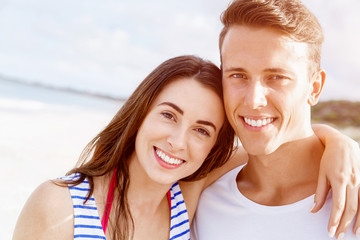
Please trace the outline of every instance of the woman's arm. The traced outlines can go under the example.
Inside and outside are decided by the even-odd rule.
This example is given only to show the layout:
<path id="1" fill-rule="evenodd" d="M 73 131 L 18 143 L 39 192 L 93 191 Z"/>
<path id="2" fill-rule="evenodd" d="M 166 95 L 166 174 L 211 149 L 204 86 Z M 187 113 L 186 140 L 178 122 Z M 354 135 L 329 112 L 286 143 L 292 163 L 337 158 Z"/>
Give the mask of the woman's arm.
<path id="1" fill-rule="evenodd" d="M 329 235 L 334 236 L 335 232 L 337 237 L 340 233 L 345 233 L 352 221 L 358 211 L 360 172 L 360 149 L 358 143 L 331 127 L 324 125 L 313 125 L 314 132 L 318 136 L 325 146 L 325 150 L 321 161 L 319 174 L 318 185 L 315 196 L 315 205 L 311 212 L 317 212 L 324 204 L 330 188 L 332 189 L 332 207 L 328 227 Z M 356 233 L 360 224 L 359 213 L 357 215 L 353 230 Z"/>
<path id="2" fill-rule="evenodd" d="M 247 163 L 248 159 L 248 155 L 244 148 L 243 148 L 240 144 L 232 154 L 229 160 L 222 166 L 212 171 L 206 176 L 206 180 L 204 185 L 204 189 L 208 186 L 214 182 L 219 178 L 231 170 L 237 167 Z"/>
<path id="3" fill-rule="evenodd" d="M 39 186 L 32 194 L 27 201 L 18 219 L 13 236 L 13 240 L 43 240 L 47 239 L 64 240 L 69 240 L 73 239 L 73 212 L 72 203 L 68 189 L 68 188 L 59 186 L 50 181 L 47 181 Z"/>
<path id="4" fill-rule="evenodd" d="M 205 177 L 199 180 L 188 182 L 179 181 L 179 182 L 186 205 L 190 222 L 191 223 L 197 207 L 198 201 L 202 191 L 208 186 L 219 178 L 226 173 L 231 170 L 237 167 L 246 163 L 248 156 L 244 149 L 240 146 L 232 155 L 230 159 L 222 166 L 212 171 Z"/>

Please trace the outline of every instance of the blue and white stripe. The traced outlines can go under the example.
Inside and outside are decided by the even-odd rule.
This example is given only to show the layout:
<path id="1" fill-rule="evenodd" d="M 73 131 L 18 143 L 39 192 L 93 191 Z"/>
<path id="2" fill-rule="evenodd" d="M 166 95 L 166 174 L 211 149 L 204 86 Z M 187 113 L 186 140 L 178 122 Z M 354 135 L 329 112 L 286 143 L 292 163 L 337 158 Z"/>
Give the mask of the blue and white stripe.
<path id="1" fill-rule="evenodd" d="M 176 183 L 170 188 L 171 202 L 171 215 L 170 236 L 170 240 L 189 240 L 190 238 L 190 227 L 187 209 L 184 201 L 180 187 L 178 183 Z"/>
<path id="2" fill-rule="evenodd" d="M 81 183 L 73 187 L 69 187 L 74 209 L 74 240 L 83 240 L 106 239 L 103 230 L 97 209 L 94 197 L 92 195 L 86 203 L 84 202 L 90 189 L 89 182 L 85 180 Z M 179 184 L 175 183 L 170 189 L 171 201 L 171 212 L 170 235 L 170 240 L 190 240 L 190 228 L 188 214 L 186 207 Z M 76 179 L 79 175 L 71 175 L 69 176 L 61 178 L 69 181 Z"/>
<path id="3" fill-rule="evenodd" d="M 73 187 L 69 187 L 71 197 L 73 202 L 74 214 L 74 240 L 83 240 L 106 239 L 104 234 L 99 215 L 97 209 L 94 197 L 92 196 L 84 203 L 87 197 L 90 187 L 88 182 L 89 181 L 85 180 L 81 183 Z M 66 180 L 70 180 L 75 179 L 79 175 L 71 175 L 62 179 Z"/>

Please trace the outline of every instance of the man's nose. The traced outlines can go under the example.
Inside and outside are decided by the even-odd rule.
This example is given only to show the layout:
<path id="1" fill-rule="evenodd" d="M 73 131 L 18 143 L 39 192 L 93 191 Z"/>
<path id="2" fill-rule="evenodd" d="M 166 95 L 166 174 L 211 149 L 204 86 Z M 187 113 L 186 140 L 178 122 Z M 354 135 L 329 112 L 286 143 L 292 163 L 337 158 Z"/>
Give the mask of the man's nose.
<path id="1" fill-rule="evenodd" d="M 246 95 L 244 100 L 244 104 L 250 108 L 253 109 L 258 109 L 263 107 L 266 106 L 267 102 L 266 93 L 267 89 L 264 87 L 260 81 L 253 81 L 249 86 L 247 90 Z"/>

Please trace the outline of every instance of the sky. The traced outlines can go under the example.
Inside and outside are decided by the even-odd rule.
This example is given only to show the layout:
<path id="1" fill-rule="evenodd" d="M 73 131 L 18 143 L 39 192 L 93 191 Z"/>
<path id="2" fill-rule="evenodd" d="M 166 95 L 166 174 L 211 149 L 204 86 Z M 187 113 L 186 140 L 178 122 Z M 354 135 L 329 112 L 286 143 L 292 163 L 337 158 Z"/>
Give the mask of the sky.
<path id="1" fill-rule="evenodd" d="M 220 16 L 231 0 L 130 0 L 0 0 L 0 76 L 66 88 L 70 88 L 122 98 L 128 97 L 136 87 L 155 67 L 168 58 L 186 54 L 194 54 L 210 60 L 219 65 L 218 36 L 221 29 Z M 323 27 L 325 35 L 322 65 L 327 71 L 327 78 L 321 100 L 343 99 L 347 100 L 360 101 L 360 81 L 358 72 L 360 68 L 360 14 L 360 0 L 304 0 L 303 2 L 315 13 Z"/>

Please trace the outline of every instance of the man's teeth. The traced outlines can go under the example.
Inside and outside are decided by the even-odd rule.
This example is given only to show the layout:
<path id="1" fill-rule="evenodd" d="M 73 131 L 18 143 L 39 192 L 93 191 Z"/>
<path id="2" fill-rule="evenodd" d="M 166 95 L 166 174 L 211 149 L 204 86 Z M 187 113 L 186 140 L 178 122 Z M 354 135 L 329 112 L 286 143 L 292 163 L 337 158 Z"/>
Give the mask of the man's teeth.
<path id="1" fill-rule="evenodd" d="M 244 117 L 244 121 L 249 125 L 255 127 L 261 127 L 267 125 L 275 120 L 272 118 L 268 118 L 260 119 L 256 120 Z"/>
<path id="2" fill-rule="evenodd" d="M 156 153 L 158 156 L 159 157 L 165 162 L 169 164 L 178 165 L 182 163 L 183 163 L 183 161 L 175 158 L 170 157 L 160 150 L 158 149 L 157 148 Z"/>

